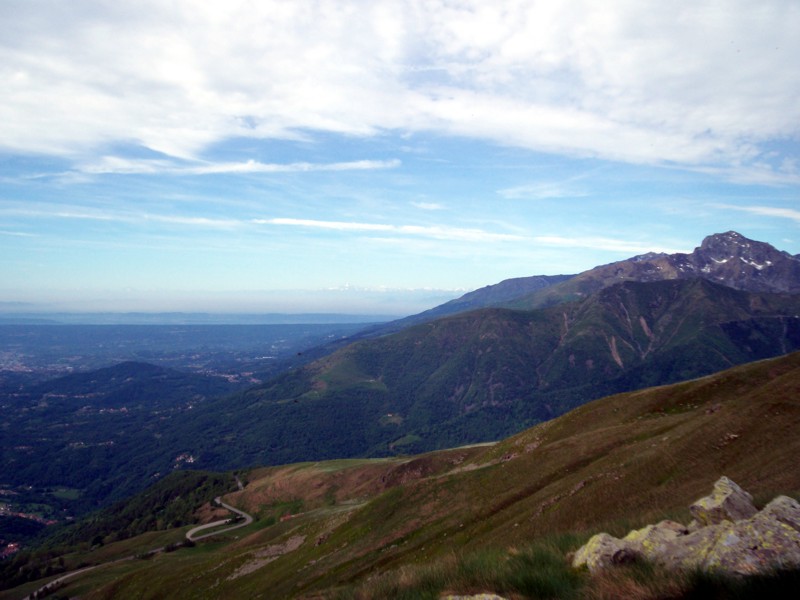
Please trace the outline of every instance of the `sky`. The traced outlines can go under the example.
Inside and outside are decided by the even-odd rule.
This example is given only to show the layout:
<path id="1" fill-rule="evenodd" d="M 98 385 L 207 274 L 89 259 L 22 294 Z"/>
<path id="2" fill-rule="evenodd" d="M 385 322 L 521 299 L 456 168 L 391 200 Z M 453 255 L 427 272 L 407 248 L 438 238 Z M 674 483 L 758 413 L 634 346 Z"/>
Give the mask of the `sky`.
<path id="1" fill-rule="evenodd" d="M 0 310 L 279 312 L 335 312 L 403 315 L 419 312 L 469 291 L 513 277 L 573 273 L 649 251 L 690 252 L 709 234 L 733 230 L 796 255 L 800 251 L 800 4 L 795 0 L 587 1 L 333 0 L 243 1 L 183 0 L 0 0 Z"/>

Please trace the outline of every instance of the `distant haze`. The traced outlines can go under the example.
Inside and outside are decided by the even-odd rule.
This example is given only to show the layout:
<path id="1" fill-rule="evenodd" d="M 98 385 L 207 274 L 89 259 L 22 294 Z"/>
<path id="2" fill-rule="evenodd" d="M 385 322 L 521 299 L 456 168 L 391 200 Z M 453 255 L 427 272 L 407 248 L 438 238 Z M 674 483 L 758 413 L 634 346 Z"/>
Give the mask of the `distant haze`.
<path id="1" fill-rule="evenodd" d="M 327 315 L 322 322 L 334 321 L 341 322 L 353 319 L 383 321 L 418 313 L 463 295 L 464 290 L 370 290 L 344 289 L 340 290 L 306 290 L 251 292 L 202 292 L 178 294 L 165 298 L 163 294 L 130 293 L 122 295 L 107 293 L 90 299 L 77 291 L 67 292 L 49 301 L 0 302 L 0 317 L 20 315 L 48 317 L 57 314 L 73 314 L 70 320 L 83 322 L 100 320 L 115 322 L 130 320 L 130 315 L 139 315 L 133 321 L 147 320 L 146 314 L 154 315 L 160 320 L 166 314 L 180 314 L 195 315 L 194 322 L 206 322 L 208 315 L 216 315 L 226 322 L 279 322 L 296 321 L 288 315 Z"/>

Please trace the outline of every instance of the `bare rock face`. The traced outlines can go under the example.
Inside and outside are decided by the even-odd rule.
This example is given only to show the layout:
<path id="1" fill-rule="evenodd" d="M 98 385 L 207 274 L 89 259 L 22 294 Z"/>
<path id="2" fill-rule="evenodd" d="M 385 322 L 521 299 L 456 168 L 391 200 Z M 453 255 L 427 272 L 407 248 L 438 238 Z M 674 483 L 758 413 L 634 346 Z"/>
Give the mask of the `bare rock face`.
<path id="1" fill-rule="evenodd" d="M 595 536 L 574 555 L 573 567 L 587 567 L 591 573 L 641 557 L 673 569 L 700 569 L 738 575 L 765 573 L 780 568 L 800 568 L 800 503 L 786 496 L 777 497 L 759 512 L 753 506 L 751 496 L 728 478 L 723 476 L 715 485 L 712 494 L 695 502 L 690 509 L 695 519 L 689 528 L 672 521 L 666 521 L 631 532 L 621 540 L 604 533 Z"/>

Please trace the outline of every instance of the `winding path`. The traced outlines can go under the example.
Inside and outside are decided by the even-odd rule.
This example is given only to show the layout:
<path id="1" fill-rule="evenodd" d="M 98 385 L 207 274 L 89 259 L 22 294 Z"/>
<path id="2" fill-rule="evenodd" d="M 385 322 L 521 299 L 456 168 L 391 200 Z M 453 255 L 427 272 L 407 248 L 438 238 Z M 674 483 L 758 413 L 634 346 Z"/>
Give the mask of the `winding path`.
<path id="1" fill-rule="evenodd" d="M 27 596 L 24 597 L 23 600 L 34 600 L 45 596 L 56 590 L 68 580 L 76 576 L 95 569 L 102 566 L 131 559 L 133 557 L 125 557 L 125 558 L 98 565 L 89 566 L 60 576 L 39 588 Z"/>
<path id="2" fill-rule="evenodd" d="M 252 516 L 234 507 L 222 502 L 221 497 L 217 497 L 214 501 L 224 508 L 243 518 L 242 522 L 238 522 L 230 527 L 218 530 L 202 535 L 195 535 L 201 531 L 230 523 L 231 519 L 220 520 L 193 528 L 186 533 L 186 539 L 192 542 L 227 532 L 250 525 L 254 520 Z M 27 596 L 22 600 L 32 600 L 36 598 L 43 597 L 55 591 L 68 580 L 76 576 L 95 569 L 124 561 L 132 560 L 135 556 L 126 557 L 103 563 L 82 568 L 62 575 L 44 585 Z M 164 551 L 164 546 L 150 551 L 146 554 L 153 554 Z M 242 485 L 237 477 L 237 482 L 241 489 Z"/>
<path id="3" fill-rule="evenodd" d="M 230 527 L 218 530 L 202 535 L 197 535 L 199 532 L 230 523 L 231 519 L 226 519 L 213 522 L 193 528 L 186 533 L 186 539 L 193 542 L 250 525 L 253 521 L 253 517 L 247 513 L 227 504 L 222 501 L 220 497 L 214 499 L 219 505 L 243 518 L 243 522 L 238 522 Z"/>

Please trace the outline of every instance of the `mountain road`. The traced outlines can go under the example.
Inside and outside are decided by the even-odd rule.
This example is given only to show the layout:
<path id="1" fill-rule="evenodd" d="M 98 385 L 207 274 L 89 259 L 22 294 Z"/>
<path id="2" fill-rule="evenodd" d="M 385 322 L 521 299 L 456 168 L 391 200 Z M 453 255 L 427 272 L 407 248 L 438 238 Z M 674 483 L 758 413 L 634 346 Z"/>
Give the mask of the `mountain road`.
<path id="1" fill-rule="evenodd" d="M 222 501 L 220 497 L 216 497 L 215 502 L 219 505 L 242 518 L 242 522 L 236 522 L 230 527 L 213 531 L 202 535 L 196 535 L 199 533 L 206 530 L 215 528 L 232 522 L 232 519 L 227 519 L 216 521 L 193 528 L 186 533 L 186 539 L 193 542 L 247 526 L 253 522 L 253 517 L 247 513 L 227 504 Z"/>

